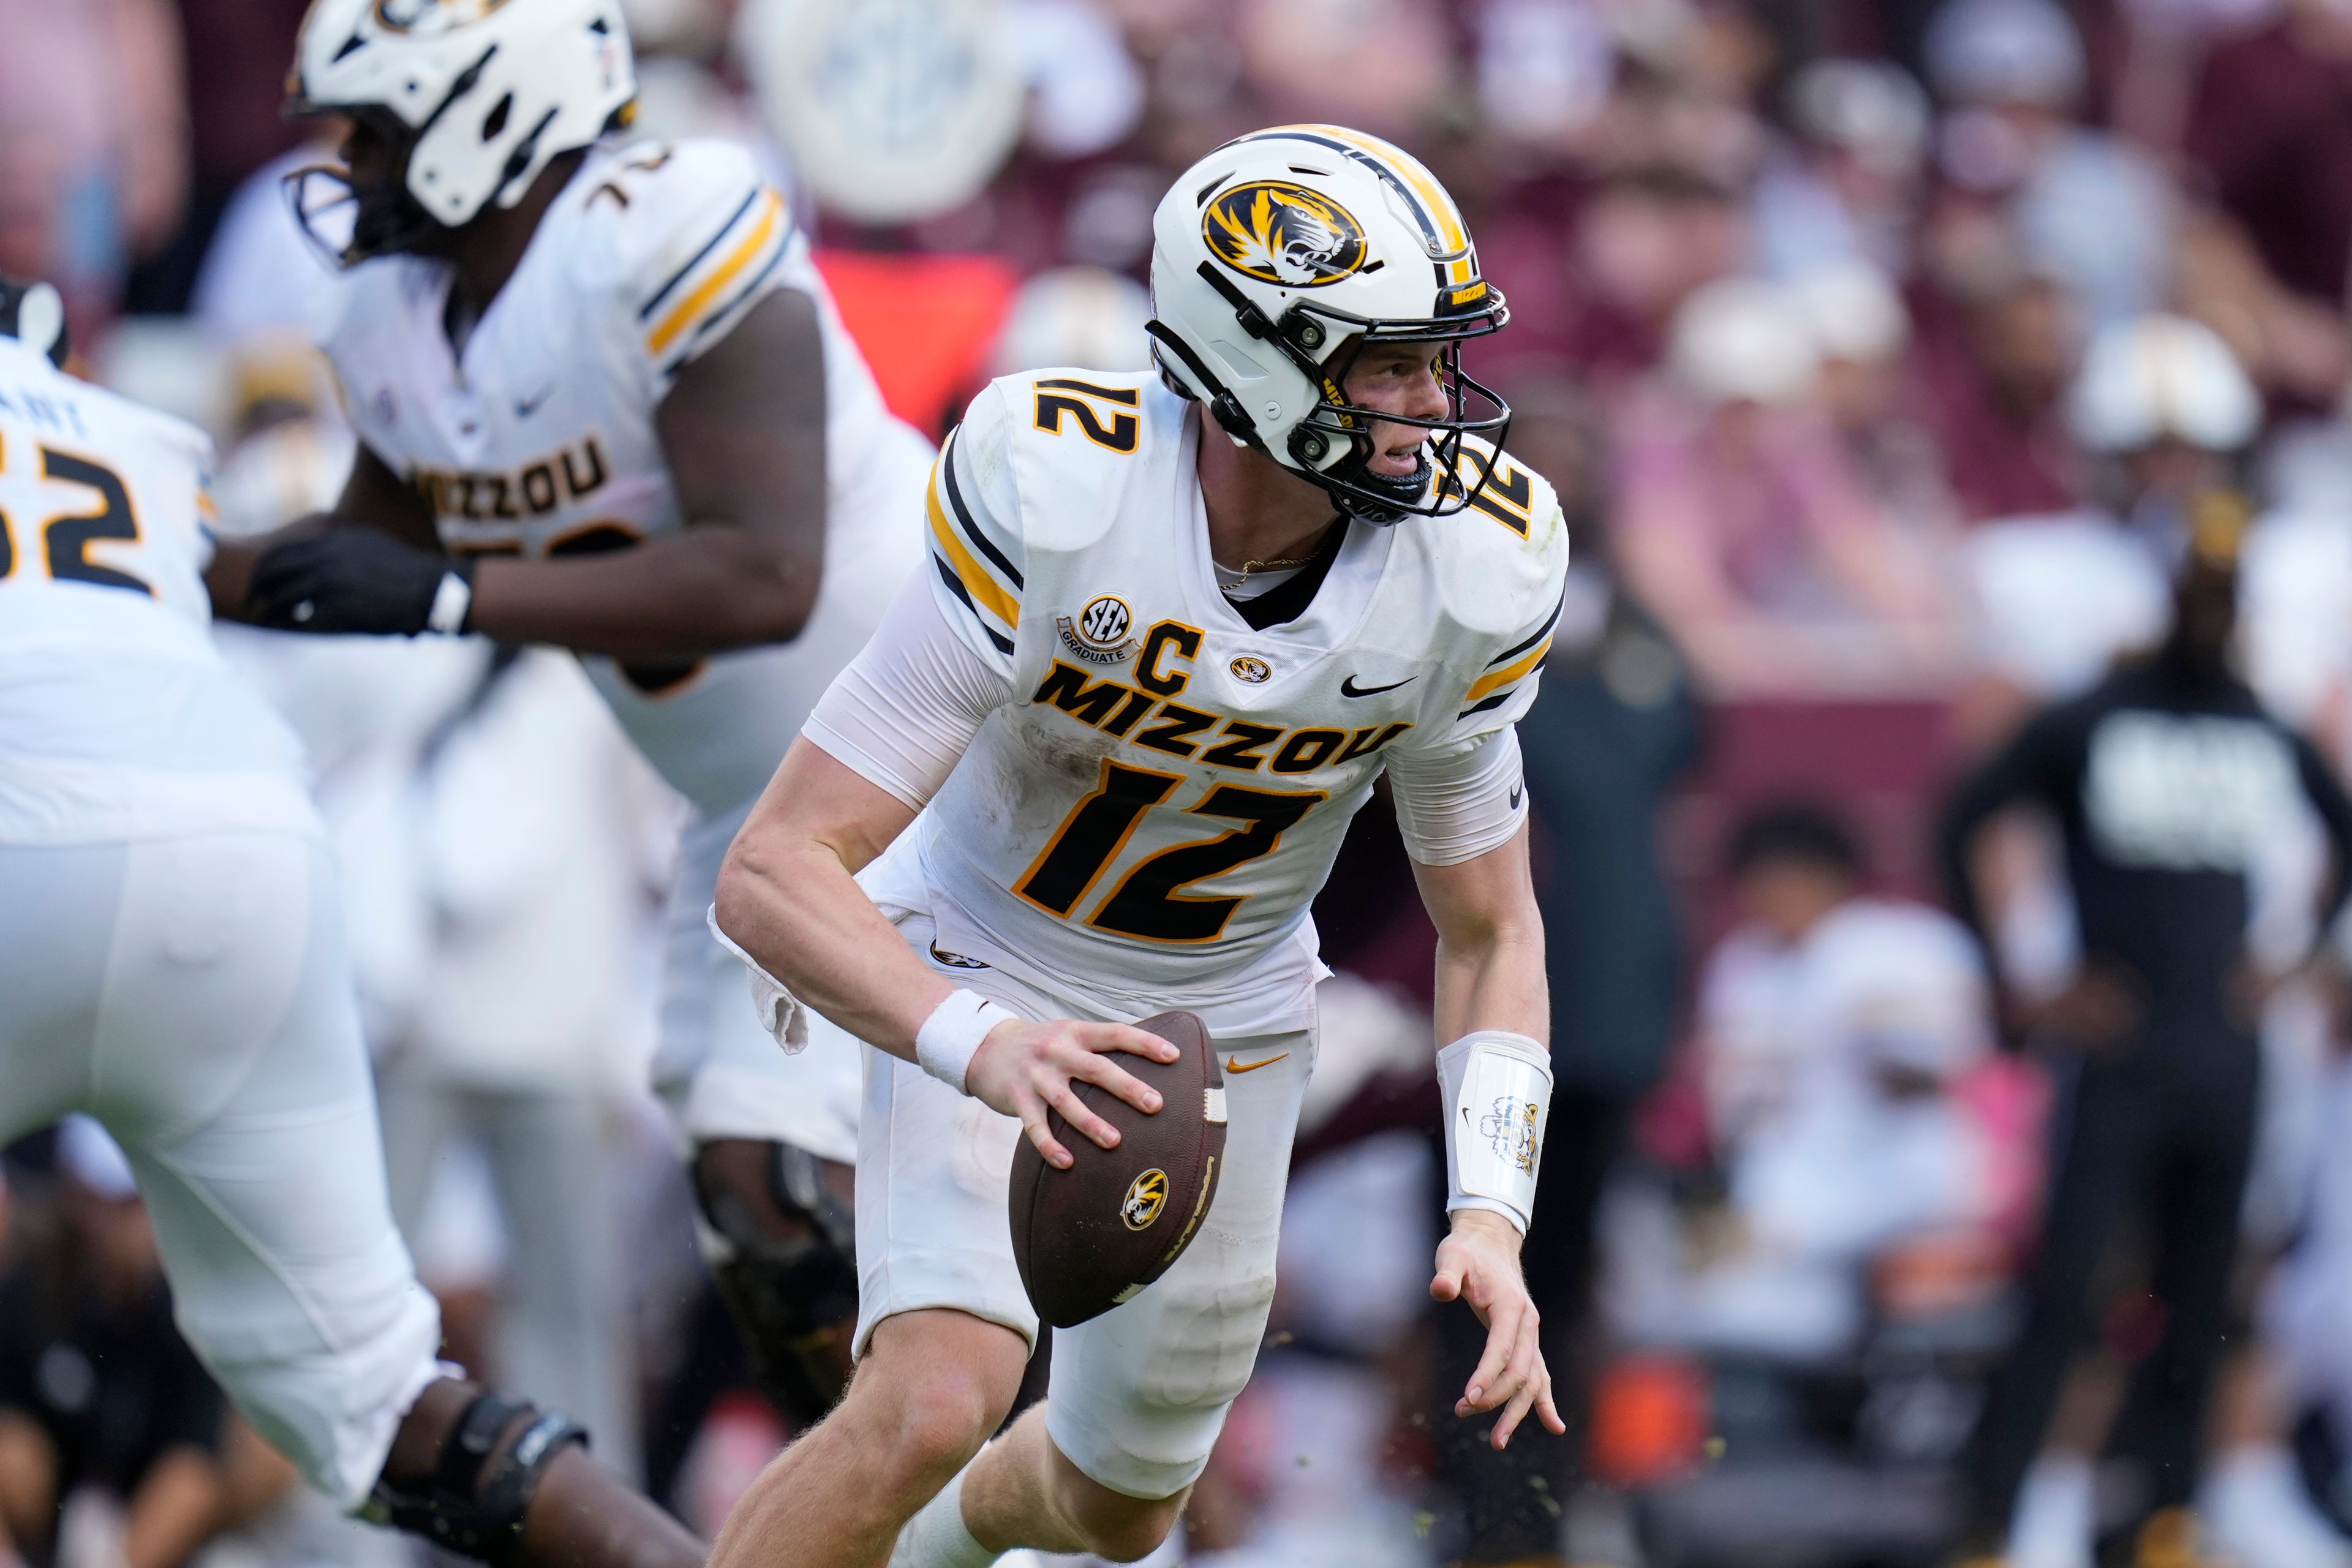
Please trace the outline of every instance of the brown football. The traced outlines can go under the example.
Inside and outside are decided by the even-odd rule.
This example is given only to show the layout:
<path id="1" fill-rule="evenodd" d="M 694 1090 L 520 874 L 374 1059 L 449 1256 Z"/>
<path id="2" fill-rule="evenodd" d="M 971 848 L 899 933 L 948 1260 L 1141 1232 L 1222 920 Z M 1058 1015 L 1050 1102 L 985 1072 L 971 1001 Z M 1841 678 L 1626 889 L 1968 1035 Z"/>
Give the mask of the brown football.
<path id="1" fill-rule="evenodd" d="M 1224 1153 L 1226 1132 L 1223 1079 L 1209 1035 L 1197 1015 L 1171 1011 L 1140 1021 L 1133 1026 L 1176 1043 L 1181 1055 L 1167 1065 L 1121 1051 L 1113 1057 L 1118 1065 L 1161 1093 L 1161 1110 L 1147 1116 L 1097 1085 L 1075 1083 L 1079 1098 L 1122 1133 L 1118 1147 L 1107 1150 L 1073 1130 L 1058 1113 L 1050 1113 L 1051 1132 L 1075 1157 L 1067 1171 L 1049 1166 L 1025 1134 L 1018 1143 L 1008 1201 L 1013 1249 L 1024 1289 L 1043 1321 L 1064 1329 L 1091 1319 L 1130 1299 L 1166 1271 L 1192 1241 L 1213 1197 Z"/>

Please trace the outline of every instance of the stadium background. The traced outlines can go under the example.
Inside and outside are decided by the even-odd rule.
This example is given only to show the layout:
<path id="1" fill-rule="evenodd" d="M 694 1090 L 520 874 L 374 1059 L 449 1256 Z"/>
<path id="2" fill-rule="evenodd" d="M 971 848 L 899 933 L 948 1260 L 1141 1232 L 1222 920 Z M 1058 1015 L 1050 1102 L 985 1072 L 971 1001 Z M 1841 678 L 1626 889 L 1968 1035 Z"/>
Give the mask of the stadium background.
<path id="1" fill-rule="evenodd" d="M 989 374 L 1050 363 L 1139 365 L 1151 209 L 1175 172 L 1230 135 L 1272 122 L 1331 120 L 1397 140 L 1457 195 L 1514 323 L 1470 358 L 1521 410 L 1511 447 L 1566 497 L 1582 563 L 1528 741 L 1564 1062 L 1561 1127 L 1598 1204 L 1596 1303 L 1577 1361 L 1591 1415 L 1558 1484 L 1531 1477 L 1580 1563 L 1930 1562 L 1950 1521 L 1949 1467 L 2007 1332 L 2032 1232 L 2049 1077 L 2033 1051 L 2007 1052 L 1990 990 L 1915 901 L 1936 900 L 1929 836 L 1940 791 L 2021 719 L 2163 630 L 2163 584 L 2197 520 L 2244 521 L 2244 668 L 2273 710 L 2352 759 L 2352 7 L 2338 0 L 630 0 L 645 95 L 634 134 L 737 136 L 769 161 L 897 412 L 936 437 Z M 688 1201 L 640 1081 L 653 1026 L 654 911 L 677 816 L 564 658 L 457 643 L 285 642 L 222 633 L 304 732 L 345 864 L 399 1205 L 462 1357 L 592 1420 L 601 1448 L 706 1532 L 785 1433 L 752 1394 L 688 1244 Z M 277 110 L 299 0 L 0 0 L 0 271 L 60 285 L 85 372 L 210 428 L 225 528 L 268 529 L 332 496 L 351 442 L 303 325 L 323 276 L 283 215 L 277 176 L 320 150 Z M 1379 1565 L 1437 1562 L 1458 1530 L 1431 1396 L 1428 931 L 1385 814 L 1372 810 L 1318 908 L 1334 981 L 1269 1347 L 1194 1507 L 1192 1562 Z M 2264 1013 L 2269 1107 L 2249 1213 L 2244 1314 L 2267 1359 L 2238 1367 L 2215 1453 L 2289 1469 L 2277 1507 L 2335 1512 L 2351 1405 L 2351 1097 L 2328 984 L 2298 975 Z M 5 1291 L 74 1279 L 133 1199 L 87 1128 L 10 1151 Z M 1859 881 L 1801 917 L 1726 858 L 1742 821 L 1795 805 L 1857 846 Z M 2070 958 L 2047 834 L 2021 823 L 1990 854 L 2012 976 L 2054 985 Z M 258 1459 L 258 1516 L 210 1548 L 220 1563 L 384 1562 L 411 1549 L 281 1500 Z M 2308 825 L 2282 816 L 2258 902 L 2258 952 L 2292 954 L 2315 860 Z M 2146 1350 L 2149 1307 L 2126 1279 L 2093 1359 L 2117 1368 Z M 125 1561 L 102 1500 L 84 1504 L 68 1555 L 94 1568 Z M 30 1343 L 8 1347 L 0 1408 L 55 1394 Z"/>

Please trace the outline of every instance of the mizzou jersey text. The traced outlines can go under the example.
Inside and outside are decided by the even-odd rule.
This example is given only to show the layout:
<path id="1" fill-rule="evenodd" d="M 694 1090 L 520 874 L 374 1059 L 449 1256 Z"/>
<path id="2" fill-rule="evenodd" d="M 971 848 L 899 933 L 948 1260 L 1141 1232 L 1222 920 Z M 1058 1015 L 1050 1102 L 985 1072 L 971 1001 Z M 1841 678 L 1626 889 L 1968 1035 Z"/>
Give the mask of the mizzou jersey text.
<path id="1" fill-rule="evenodd" d="M 403 255 L 366 262 L 351 271 L 325 341 L 362 440 L 419 492 L 452 552 L 552 555 L 617 549 L 685 526 L 655 423 L 656 411 L 684 365 L 730 332 L 769 291 L 790 287 L 817 300 L 825 364 L 828 538 L 824 584 L 806 639 L 825 640 L 841 595 L 868 574 L 889 575 L 911 561 L 927 442 L 888 413 L 857 348 L 842 327 L 786 205 L 740 146 L 709 140 L 594 148 L 541 219 L 522 259 L 456 357 L 442 327 L 451 273 L 443 263 Z M 832 668 L 808 679 L 785 648 L 755 648 L 689 663 L 625 667 L 603 657 L 585 660 L 592 677 L 650 761 L 704 813 L 741 805 L 762 787 Z M 861 643 L 872 622 L 862 613 L 845 633 L 835 667 Z"/>
<path id="2" fill-rule="evenodd" d="M 1295 1026 L 1308 1007 L 1315 960 L 1307 915 L 1353 815 L 1391 760 L 1459 750 L 1515 721 L 1531 700 L 1562 594 L 1568 543 L 1557 500 L 1544 481 L 1504 458 L 1477 504 L 1455 516 L 1377 527 L 1355 522 L 1310 605 L 1297 619 L 1253 630 L 1217 589 L 1194 461 L 1200 423 L 1154 374 L 1045 373 L 1001 380 L 983 392 L 936 466 L 927 509 L 936 593 L 951 626 L 1013 689 L 918 824 L 919 846 L 945 947 L 1024 973 L 1072 976 L 1161 1000 L 1218 994 L 1224 1030 Z"/>

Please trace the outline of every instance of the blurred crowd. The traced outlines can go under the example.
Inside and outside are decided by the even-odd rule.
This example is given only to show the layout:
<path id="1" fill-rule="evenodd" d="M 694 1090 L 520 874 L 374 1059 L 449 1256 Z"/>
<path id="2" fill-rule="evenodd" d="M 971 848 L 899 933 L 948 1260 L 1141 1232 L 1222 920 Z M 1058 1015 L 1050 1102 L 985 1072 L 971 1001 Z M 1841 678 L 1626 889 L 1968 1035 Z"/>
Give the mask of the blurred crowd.
<path id="1" fill-rule="evenodd" d="M 988 376 L 1047 364 L 1141 367 L 1150 212 L 1174 173 L 1234 133 L 1290 121 L 1341 121 L 1407 146 L 1457 195 L 1513 322 L 1470 357 L 1518 410 L 1510 448 L 1559 489 L 1579 556 L 1526 750 L 1552 969 L 1558 1097 L 1530 1268 L 1581 1417 L 1570 1439 L 1497 1460 L 1436 1405 L 1465 1319 L 1427 1310 L 1425 1264 L 1436 1216 L 1427 931 L 1391 829 L 1369 812 L 1317 912 L 1333 965 L 1269 1348 L 1187 1520 L 1190 1561 L 1255 1564 L 1935 1563 L 1965 1527 L 1988 1451 L 2045 1300 L 2084 1074 L 2150 1072 L 2147 1012 L 2094 939 L 2101 864 L 2226 881 L 2212 1052 L 2244 1052 L 2244 1151 L 2208 1126 L 2148 1132 L 2103 1223 L 2068 1239 L 2095 1299 L 2059 1331 L 2042 1422 L 2025 1422 L 2008 1549 L 2018 1568 L 2074 1568 L 2099 1531 L 2189 1500 L 2213 1548 L 2253 1568 L 2352 1568 L 2352 1109 L 2326 795 L 2352 732 L 2352 0 L 629 0 L 645 92 L 633 134 L 740 137 L 771 163 L 895 410 L 937 435 Z M 602 1454 L 707 1532 L 787 1431 L 755 1396 L 688 1239 L 688 1204 L 640 1070 L 652 1039 L 657 901 L 679 816 L 562 656 L 455 640 L 292 639 L 228 627 L 220 636 L 302 732 L 342 860 L 398 1209 L 462 1360 L 588 1421 Z M 0 273 L 57 281 L 89 372 L 214 431 L 223 529 L 269 530 L 334 495 L 352 447 L 306 324 L 327 276 L 280 202 L 280 177 L 329 153 L 277 107 L 302 0 L 0 0 Z M 83 1123 L 11 1151 L 0 1354 L 0 1560 L 157 1568 L 185 1561 L 356 1563 L 404 1550 L 310 1510 L 173 1345 L 128 1184 Z M 1944 803 L 2111 692 L 2117 670 L 2180 679 L 2309 738 L 2310 780 L 2205 731 L 2090 756 L 2089 814 L 2022 784 L 1964 824 Z M 2134 1376 L 2193 1381 L 2194 1488 L 2127 1444 Z M 2227 1342 L 2177 1366 L 2194 1294 Z M 2208 1277 L 2183 1284 L 2182 1215 L 2196 1212 Z M 2221 583 L 2231 624 L 2190 623 Z"/>

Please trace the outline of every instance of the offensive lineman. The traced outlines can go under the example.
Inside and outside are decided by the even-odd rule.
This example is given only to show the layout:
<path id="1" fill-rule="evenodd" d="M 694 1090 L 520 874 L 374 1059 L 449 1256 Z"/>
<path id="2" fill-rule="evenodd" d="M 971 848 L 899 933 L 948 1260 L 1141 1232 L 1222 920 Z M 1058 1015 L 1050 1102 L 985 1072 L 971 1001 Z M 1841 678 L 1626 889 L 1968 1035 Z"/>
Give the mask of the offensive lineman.
<path id="1" fill-rule="evenodd" d="M 838 1392 L 856 1298 L 846 1182 L 856 1146 L 858 1058 L 847 1044 L 787 1058 L 743 1005 L 739 971 L 702 923 L 726 846 L 824 687 L 866 639 L 912 564 L 929 443 L 887 413 L 783 205 L 741 148 L 711 140 L 614 147 L 599 138 L 627 115 L 636 89 L 618 0 L 319 0 L 299 41 L 291 111 L 348 115 L 347 170 L 306 170 L 295 196 L 308 227 L 320 183 L 354 218 L 337 319 L 324 336 L 362 444 L 334 512 L 222 554 L 210 578 L 220 612 L 280 628 L 325 632 L 459 632 L 572 647 L 646 757 L 693 805 L 671 908 L 656 1083 L 693 1157 L 704 1240 L 765 1386 L 808 1421 Z"/>
<path id="2" fill-rule="evenodd" d="M 209 445 L 196 430 L 61 374 L 63 313 L 51 289 L 0 286 L 0 1142 L 79 1109 L 97 1116 L 126 1150 L 150 1212 L 182 1332 L 245 1415 L 329 1497 L 493 1564 L 694 1568 L 703 1552 L 685 1531 L 580 1451 L 585 1435 L 566 1418 L 476 1387 L 436 1357 L 440 1321 L 391 1217 L 370 1077 L 324 837 L 308 796 L 299 742 L 213 647 L 201 570 L 209 548 L 201 481 Z"/>
<path id="3" fill-rule="evenodd" d="M 1508 411 L 1460 372 L 1459 345 L 1507 321 L 1451 200 L 1422 166 L 1389 144 L 1339 128 L 1299 125 L 1240 138 L 1187 172 L 1155 216 L 1155 375 L 1040 373 L 985 389 L 939 460 L 928 505 L 933 561 L 820 704 L 732 849 L 712 919 L 752 965 L 754 995 L 786 1044 L 839 1026 L 869 1042 L 857 1184 L 860 1366 L 841 1407 L 767 1470 L 722 1531 L 714 1563 L 975 1568 L 1018 1546 L 1138 1559 L 1167 1536 L 1253 1363 L 1267 1314 L 1288 1150 L 1315 1050 L 1316 947 L 1307 908 L 1353 816 L 1384 769 L 1440 941 L 1437 1013 L 1454 1197 L 1432 1290 L 1477 1308 L 1491 1337 L 1456 1414 L 1498 1409 L 1497 1447 L 1530 1409 L 1560 1431 L 1518 1265 L 1549 1091 L 1541 933 L 1530 889 L 1515 720 L 1531 700 L 1564 586 L 1566 531 L 1549 487 L 1496 453 Z M 1199 1012 L 1225 1054 L 1228 1163 L 1202 1230 L 1168 1274 L 1127 1304 L 1055 1338 L 1049 1396 L 982 1452 L 1014 1396 L 1036 1321 L 1017 1278 L 1005 1215 L 1005 1173 L 1023 1130 L 1057 1166 L 1074 1158 L 1048 1133 L 1048 1107 L 1106 1146 L 1117 1135 L 1071 1092 L 1079 1078 L 1157 1109 L 1108 1052 L 1174 1053 L 1124 1023 L 1166 1007 Z"/>

